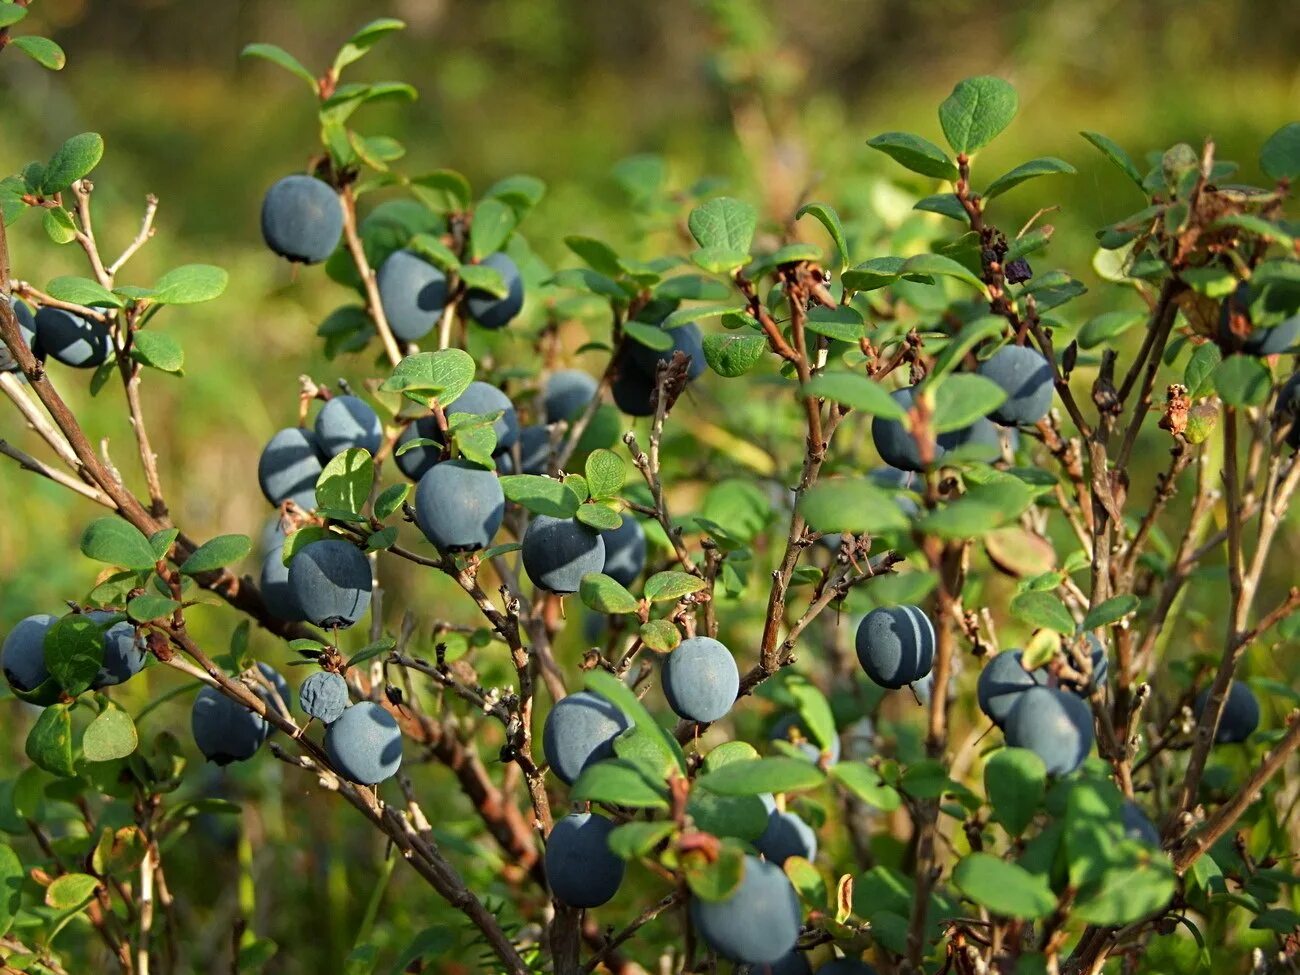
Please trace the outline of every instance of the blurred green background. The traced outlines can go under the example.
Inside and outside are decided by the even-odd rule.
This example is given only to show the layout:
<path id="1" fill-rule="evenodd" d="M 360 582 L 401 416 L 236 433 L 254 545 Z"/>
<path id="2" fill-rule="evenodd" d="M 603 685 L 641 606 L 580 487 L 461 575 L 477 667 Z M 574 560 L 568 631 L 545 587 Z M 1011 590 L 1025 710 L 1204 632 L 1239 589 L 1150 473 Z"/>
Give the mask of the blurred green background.
<path id="1" fill-rule="evenodd" d="M 1058 155 L 1079 168 L 1077 177 L 1031 182 L 999 204 L 999 223 L 1013 231 L 1043 206 L 1060 204 L 1050 261 L 1095 287 L 1092 230 L 1142 206 L 1130 183 L 1077 135 L 1080 129 L 1101 130 L 1140 159 L 1143 152 L 1209 136 L 1254 179 L 1256 146 L 1279 125 L 1300 115 L 1300 5 L 1282 0 L 1119 2 L 1115 0 L 1016 0 L 997 5 L 959 0 L 811 0 L 795 4 L 668 0 L 600 4 L 575 0 L 287 0 L 206 4 L 168 0 L 40 0 L 22 29 L 58 39 L 69 55 L 67 69 L 51 74 L 9 50 L 0 55 L 4 116 L 0 172 L 11 174 L 82 130 L 100 131 L 108 151 L 94 178 L 100 246 L 113 255 L 135 234 L 146 192 L 160 197 L 156 236 L 118 280 L 143 285 L 177 264 L 199 260 L 229 269 L 231 288 L 218 302 L 166 312 L 189 357 L 184 381 L 150 373 L 143 394 L 175 519 L 193 535 L 259 530 L 268 512 L 253 475 L 259 449 L 274 430 L 296 422 L 298 374 L 324 381 L 377 375 L 366 356 L 325 361 L 314 327 L 349 295 L 313 268 L 295 274 L 265 251 L 257 227 L 261 195 L 276 178 L 304 167 L 316 150 L 315 111 L 303 83 L 264 62 L 237 58 L 248 41 L 276 42 L 319 71 L 356 26 L 377 16 L 399 16 L 409 27 L 349 71 L 356 80 L 406 79 L 421 91 L 418 103 L 366 107 L 361 129 L 392 134 L 409 147 L 404 172 L 457 168 L 479 187 L 523 171 L 545 179 L 549 195 L 521 228 L 535 251 L 554 266 L 576 264 L 561 243 L 565 234 L 589 234 L 621 246 L 639 238 L 609 171 L 621 158 L 646 152 L 665 156 L 676 187 L 717 175 L 730 192 L 758 202 L 777 226 L 806 198 L 832 201 L 863 240 L 905 219 L 913 198 L 933 190 L 864 145 L 878 131 L 904 128 L 938 140 L 935 107 L 961 77 L 994 72 L 1016 85 L 1022 106 L 1013 127 L 979 158 L 980 183 L 1035 155 Z M 309 779 L 287 775 L 270 759 L 231 772 L 194 777 L 216 794 L 257 793 L 263 800 L 242 813 L 242 830 L 206 822 L 173 851 L 173 878 L 188 900 L 181 919 L 196 935 L 183 971 L 229 970 L 223 955 L 234 917 L 247 916 L 254 932 L 295 948 L 272 961 L 268 972 L 333 972 L 354 941 L 384 849 L 348 810 L 332 813 Z M 0 468 L 0 603 L 5 621 L 56 607 L 90 588 L 95 567 L 72 552 L 95 506 L 10 465 Z M 143 489 L 115 383 L 90 400 L 84 375 L 63 370 L 55 379 L 133 486 Z M 428 895 L 398 870 L 373 938 L 390 956 L 440 914 Z M 85 273 L 76 246 L 56 247 L 26 218 L 10 234 L 15 276 L 40 286 L 58 274 Z M 429 802 L 443 837 L 478 882 L 487 885 L 500 869 L 485 845 L 457 846 L 474 826 L 448 778 L 438 778 L 449 798 Z M 0 435 L 43 457 L 43 448 L 7 411 L 0 415 Z M 201 631 L 223 640 L 234 623 L 227 612 L 196 610 Z M 133 709 L 145 703 L 156 674 L 121 691 Z M 176 706 L 149 718 L 183 733 L 186 710 Z M 1099 305 L 1095 291 L 1066 312 L 1079 322 Z M 533 302 L 524 322 L 539 325 L 542 309 Z M 709 402 L 715 418 L 737 404 Z M 799 229 L 821 243 L 819 228 Z"/>

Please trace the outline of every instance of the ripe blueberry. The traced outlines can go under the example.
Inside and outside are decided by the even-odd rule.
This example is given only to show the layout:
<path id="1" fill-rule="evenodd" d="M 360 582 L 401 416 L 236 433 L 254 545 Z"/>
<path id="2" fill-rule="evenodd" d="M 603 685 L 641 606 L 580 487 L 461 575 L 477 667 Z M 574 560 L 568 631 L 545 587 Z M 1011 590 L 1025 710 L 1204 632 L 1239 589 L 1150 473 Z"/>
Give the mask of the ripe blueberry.
<path id="1" fill-rule="evenodd" d="M 630 416 L 653 416 L 654 410 L 652 403 L 656 388 L 656 380 L 636 368 L 624 356 L 610 387 L 612 399 L 620 411 Z"/>
<path id="2" fill-rule="evenodd" d="M 1035 686 L 1020 693 L 1006 720 L 1004 733 L 1008 746 L 1031 749 L 1042 759 L 1049 773 L 1057 775 L 1068 775 L 1082 764 L 1092 746 L 1094 737 L 1092 713 L 1088 705 L 1077 695 L 1056 688 Z"/>
<path id="3" fill-rule="evenodd" d="M 930 672 L 935 646 L 935 634 L 931 621 L 918 607 L 912 606 L 878 607 L 866 615 L 859 625 L 856 636 L 856 650 L 861 665 L 873 682 L 885 688 L 897 689 L 919 680 Z"/>
<path id="4" fill-rule="evenodd" d="M 352 626 L 364 615 L 370 604 L 372 585 L 372 574 L 369 561 L 357 547 L 349 542 L 335 538 L 312 542 L 295 553 L 289 568 L 288 583 L 290 591 L 307 621 L 325 628 Z"/>
<path id="5" fill-rule="evenodd" d="M 902 421 L 876 416 L 872 422 L 872 439 L 878 453 L 884 462 L 892 467 L 908 472 L 918 472 L 924 469 L 917 439 L 904 425 Z M 905 411 L 910 410 L 915 402 L 915 387 L 906 387 L 891 392 L 890 397 Z M 934 452 L 936 461 L 943 455 L 942 447 L 936 443 Z"/>
<path id="6" fill-rule="evenodd" d="M 682 641 L 664 660 L 662 676 L 664 694 L 672 710 L 681 718 L 697 722 L 710 723 L 724 718 L 734 704 L 739 688 L 739 672 L 732 653 L 721 642 L 708 637 L 696 636 Z"/>
<path id="7" fill-rule="evenodd" d="M 308 175 L 296 174 L 282 178 L 269 189 L 263 201 L 261 213 L 261 226 L 264 240 L 273 252 L 294 262 L 313 264 L 327 259 L 338 245 L 343 229 L 343 210 L 336 192 L 327 183 Z"/>
<path id="8" fill-rule="evenodd" d="M 44 306 L 35 314 L 36 339 L 42 351 L 64 365 L 81 368 L 96 368 L 107 359 L 111 349 L 110 336 L 107 327 L 100 321 L 85 318 L 63 309 Z"/>
<path id="9" fill-rule="evenodd" d="M 552 593 L 565 594 L 577 592 L 583 575 L 602 572 L 605 561 L 605 544 L 598 531 L 572 518 L 557 518 L 537 514 L 530 523 L 522 540 L 522 561 L 528 576 L 537 586 Z"/>
<path id="10" fill-rule="evenodd" d="M 1022 664 L 1022 652 L 1018 650 L 1009 650 L 998 654 L 989 661 L 981 671 L 977 683 L 977 701 L 982 712 L 999 727 L 1003 727 L 1021 692 L 1031 687 L 1047 685 L 1047 674 L 1040 668 L 1031 672 L 1025 670 Z"/>
<path id="11" fill-rule="evenodd" d="M 555 775 L 567 785 L 572 785 L 587 766 L 614 755 L 613 740 L 629 727 L 628 719 L 609 701 L 592 692 L 584 691 L 566 696 L 551 709 L 544 726 L 542 743 L 545 757 Z"/>
<path id="12" fill-rule="evenodd" d="M 494 330 L 504 327 L 520 312 L 523 302 L 523 283 L 518 268 L 513 259 L 503 252 L 497 252 L 483 259 L 481 265 L 495 269 L 500 273 L 507 287 L 507 294 L 500 298 L 481 290 L 470 289 L 465 296 L 465 307 L 470 318 L 483 327 Z"/>
<path id="13" fill-rule="evenodd" d="M 1242 342 L 1243 351 L 1249 354 L 1261 357 L 1293 351 L 1300 341 L 1300 314 L 1296 314 L 1271 327 L 1257 327 Z"/>
<path id="14" fill-rule="evenodd" d="M 758 964 L 774 963 L 795 947 L 801 927 L 801 910 L 794 888 L 780 867 L 746 855 L 743 877 L 739 885 L 726 899 L 719 901 L 691 900 L 692 917 L 702 938 L 717 954 L 731 961 Z"/>
<path id="15" fill-rule="evenodd" d="M 810 861 L 815 859 L 818 848 L 817 836 L 813 829 L 795 813 L 778 809 L 774 799 L 770 794 L 759 796 L 769 811 L 767 824 L 763 832 L 754 843 L 755 848 L 770 862 L 781 867 L 790 856 L 798 856 Z"/>
<path id="16" fill-rule="evenodd" d="M 673 341 L 671 347 L 662 351 L 653 349 L 639 342 L 631 341 L 625 346 L 628 363 L 639 370 L 653 382 L 660 362 L 669 362 L 678 350 L 690 357 L 687 373 L 688 380 L 698 378 L 708 366 L 704 357 L 701 331 L 696 323 L 688 323 L 666 331 Z"/>
<path id="17" fill-rule="evenodd" d="M 267 553 L 263 560 L 261 571 L 259 588 L 267 609 L 274 618 L 291 622 L 305 621 L 306 618 L 289 583 L 289 567 L 283 563 L 283 547 L 276 547 Z"/>
<path id="18" fill-rule="evenodd" d="M 291 499 L 302 509 L 312 510 L 316 507 L 315 484 L 323 469 L 318 440 L 313 432 L 302 428 L 285 428 L 276 433 L 264 448 L 258 462 L 258 479 L 264 495 L 272 505 L 278 505 Z"/>
<path id="19" fill-rule="evenodd" d="M 393 776 L 400 768 L 402 757 L 401 732 L 396 720 L 386 709 L 371 701 L 363 701 L 345 708 L 340 716 L 327 726 L 324 742 L 326 751 L 334 767 L 348 780 L 358 784 L 375 785 Z"/>
<path id="20" fill-rule="evenodd" d="M 488 547 L 501 524 L 505 508 L 504 494 L 496 473 L 464 460 L 448 460 L 436 465 L 421 478 L 415 492 L 414 504 L 417 524 L 428 540 L 442 552 L 471 551 Z"/>
<path id="21" fill-rule="evenodd" d="M 410 342 L 418 341 L 432 330 L 447 303 L 447 282 L 443 272 L 420 256 L 408 250 L 398 250 L 387 257 L 378 270 L 376 280 L 384 313 L 391 330 L 398 339 Z"/>
<path id="22" fill-rule="evenodd" d="M 124 683 L 143 669 L 147 656 L 146 646 L 143 638 L 129 622 L 120 620 L 104 629 L 103 644 L 103 665 L 91 684 L 93 690 Z M 115 614 L 104 611 L 96 610 L 86 614 L 87 618 L 99 625 L 107 623 Z"/>
<path id="23" fill-rule="evenodd" d="M 1161 838 L 1158 830 L 1138 804 L 1131 799 L 1124 798 L 1121 808 L 1121 817 L 1125 837 L 1157 847 L 1161 846 Z"/>
<path id="24" fill-rule="evenodd" d="M 474 380 L 461 395 L 444 408 L 449 421 L 457 413 L 477 415 L 490 415 L 500 412 L 502 416 L 494 422 L 493 428 L 497 436 L 497 443 L 493 453 L 498 453 L 511 449 L 519 435 L 519 421 L 513 404 L 503 391 L 488 383 Z M 435 433 L 434 439 L 439 439 Z"/>
<path id="25" fill-rule="evenodd" d="M 513 449 L 500 452 L 495 455 L 496 470 L 504 475 L 519 473 L 538 475 L 546 474 L 551 458 L 551 434 L 549 428 L 543 425 L 534 425 L 521 428 L 517 445 L 520 453 L 521 470 L 516 470 Z"/>
<path id="26" fill-rule="evenodd" d="M 318 671 L 306 677 L 299 689 L 299 703 L 306 714 L 328 725 L 339 718 L 349 705 L 349 695 L 347 683 L 340 674 L 330 671 Z"/>
<path id="27" fill-rule="evenodd" d="M 544 384 L 542 396 L 543 409 L 546 423 L 551 424 L 563 421 L 571 421 L 581 414 L 595 394 L 598 387 L 597 380 L 583 370 L 565 369 L 551 373 Z"/>
<path id="28" fill-rule="evenodd" d="M 268 735 L 270 726 L 264 718 L 229 698 L 213 687 L 204 686 L 195 698 L 191 713 L 191 730 L 197 747 L 208 760 L 223 766 L 232 762 L 246 760 L 254 755 Z"/>
<path id="29" fill-rule="evenodd" d="M 1260 719 L 1260 706 L 1252 690 L 1243 681 L 1235 680 L 1231 685 L 1220 715 L 1219 725 L 1214 740 L 1218 744 L 1243 742 L 1257 729 Z M 1198 694 L 1194 706 L 1195 715 L 1199 718 L 1203 712 L 1211 689 L 1207 687 Z"/>
<path id="30" fill-rule="evenodd" d="M 626 511 L 622 517 L 622 524 L 616 529 L 600 533 L 605 545 L 605 564 L 602 571 L 624 586 L 629 586 L 641 573 L 644 568 L 646 559 L 646 536 L 640 523 Z"/>
<path id="31" fill-rule="evenodd" d="M 442 436 L 435 417 L 430 415 L 415 420 L 406 426 L 396 442 L 395 461 L 400 471 L 408 478 L 417 482 L 444 458 L 441 446 Z M 433 441 L 435 443 L 412 447 L 403 451 L 403 446 L 411 441 L 417 439 Z"/>
<path id="32" fill-rule="evenodd" d="M 382 438 L 382 424 L 375 410 L 363 400 L 353 395 L 335 396 L 326 403 L 317 416 L 314 427 L 318 445 L 322 455 L 331 458 L 351 448 L 363 448 L 373 455 L 378 451 Z"/>
<path id="33" fill-rule="evenodd" d="M 1051 406 L 1053 387 L 1053 370 L 1043 354 L 1026 346 L 1008 345 L 1001 348 L 979 366 L 978 373 L 998 385 L 1007 395 L 1007 399 L 989 415 L 992 420 L 1005 425 L 1033 425 L 1046 416 Z"/>
<path id="34" fill-rule="evenodd" d="M 19 621 L 11 630 L 0 647 L 0 665 L 9 684 L 14 691 L 32 697 L 25 697 L 30 703 L 46 706 L 57 701 L 61 693 L 61 687 L 52 677 L 45 664 L 44 642 L 47 631 L 56 621 L 56 617 L 46 614 L 37 614 Z"/>
<path id="35" fill-rule="evenodd" d="M 608 840 L 615 825 L 603 816 L 593 813 L 571 813 L 556 822 L 547 840 L 545 855 L 546 876 L 552 893 L 559 901 L 573 908 L 593 908 L 603 905 L 613 898 L 622 882 L 625 870 L 625 862 L 610 850 Z"/>

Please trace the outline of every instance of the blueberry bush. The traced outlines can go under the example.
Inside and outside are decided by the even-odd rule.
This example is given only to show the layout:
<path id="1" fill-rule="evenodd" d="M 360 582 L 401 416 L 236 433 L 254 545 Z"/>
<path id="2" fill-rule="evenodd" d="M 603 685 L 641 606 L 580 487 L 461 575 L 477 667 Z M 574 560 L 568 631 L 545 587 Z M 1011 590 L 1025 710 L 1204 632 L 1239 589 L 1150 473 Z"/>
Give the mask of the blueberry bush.
<path id="1" fill-rule="evenodd" d="M 1295 861 L 1300 692 L 1278 677 L 1272 651 L 1300 639 L 1300 589 L 1283 585 L 1300 440 L 1300 223 L 1287 215 L 1300 165 L 1300 123 L 1285 124 L 1258 149 L 1259 186 L 1242 182 L 1211 140 L 1134 155 L 1097 131 L 1082 136 L 1130 182 L 1124 215 L 1097 231 L 1091 268 L 1056 269 L 1048 207 L 1017 227 L 1004 214 L 1003 195 L 1076 166 L 1052 155 L 989 172 L 978 155 L 1017 118 L 1017 91 L 994 75 L 958 81 L 936 115 L 861 137 L 900 168 L 918 212 L 892 226 L 808 197 L 775 216 L 705 180 L 676 187 L 657 156 L 636 156 L 617 167 L 628 231 L 616 242 L 569 234 L 565 267 L 549 267 L 531 245 L 528 219 L 547 187 L 523 174 L 477 190 L 461 172 L 404 170 L 405 146 L 370 124 L 372 104 L 414 99 L 406 81 L 352 82 L 352 66 L 405 26 L 383 18 L 358 29 L 319 76 L 278 45 L 251 43 L 243 51 L 296 75 L 319 124 L 320 145 L 290 147 L 259 212 L 268 255 L 339 298 L 317 337 L 350 380 L 292 379 L 275 391 L 285 426 L 227 477 L 257 480 L 271 510 L 262 530 L 195 538 L 173 521 L 140 389 L 203 371 L 168 326 L 227 289 L 227 271 L 198 263 L 132 282 L 130 260 L 155 237 L 155 198 L 124 249 L 107 251 L 91 216 L 104 140 L 85 132 L 0 182 L 0 323 L 8 429 L 30 428 L 45 446 L 39 457 L 0 439 L 7 477 L 39 476 L 81 496 L 80 589 L 43 614 L 1 620 L 7 722 L 30 762 L 0 783 L 0 955 L 6 972 L 286 971 L 319 933 L 308 923 L 277 942 L 238 922 L 210 940 L 177 892 L 190 835 L 227 835 L 240 793 L 222 785 L 241 768 L 277 769 L 284 791 L 309 792 L 306 816 L 364 825 L 383 845 L 365 884 L 346 892 L 364 911 L 329 972 L 1038 973 L 1293 971 L 1300 937 Z M 60 391 L 77 385 L 130 419 L 133 460 L 110 457 Z M 46 278 L 41 250 L 11 255 L 4 230 L 25 220 L 83 258 L 84 273 Z M 26 4 L 0 3 L 4 43 L 54 69 L 64 57 L 52 40 L 21 34 Z M 379 933 L 394 876 L 425 925 L 402 945 Z M 152 699 L 131 713 L 117 689 L 145 673 Z M 457 802 L 472 810 L 468 828 L 451 830 L 442 815 Z M 1088 278 L 1105 311 L 1077 314 Z M 728 386 L 734 413 L 702 408 Z"/>

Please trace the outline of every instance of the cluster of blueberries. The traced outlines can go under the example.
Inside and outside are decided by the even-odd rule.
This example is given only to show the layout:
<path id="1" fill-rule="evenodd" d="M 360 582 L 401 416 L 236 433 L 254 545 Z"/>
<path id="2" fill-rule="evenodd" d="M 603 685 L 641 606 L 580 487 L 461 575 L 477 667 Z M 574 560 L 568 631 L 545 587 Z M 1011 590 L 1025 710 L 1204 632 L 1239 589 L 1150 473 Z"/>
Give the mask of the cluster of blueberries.
<path id="1" fill-rule="evenodd" d="M 59 619 L 49 614 L 38 614 L 22 619 L 12 628 L 0 648 L 0 665 L 11 688 L 27 702 L 42 707 L 55 703 L 61 695 L 61 687 L 51 674 L 45 661 L 45 641 L 48 631 Z M 120 615 L 100 610 L 93 610 L 83 615 L 103 630 L 103 662 L 101 668 L 90 684 L 91 689 L 98 690 L 124 683 L 144 668 L 148 650 L 130 622 L 121 620 Z"/>

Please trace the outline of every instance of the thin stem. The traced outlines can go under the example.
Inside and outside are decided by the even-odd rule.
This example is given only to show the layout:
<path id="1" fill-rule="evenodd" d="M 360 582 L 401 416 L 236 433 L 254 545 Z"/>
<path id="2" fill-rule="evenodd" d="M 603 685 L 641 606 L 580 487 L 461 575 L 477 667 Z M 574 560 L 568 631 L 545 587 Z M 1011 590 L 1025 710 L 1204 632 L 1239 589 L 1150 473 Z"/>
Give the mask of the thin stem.
<path id="1" fill-rule="evenodd" d="M 391 365 L 395 366 L 404 358 L 387 321 L 374 272 L 368 263 L 363 244 L 358 233 L 355 197 L 351 185 L 346 185 L 338 191 L 343 211 L 343 225 L 345 241 L 366 292 L 368 309 Z"/>

